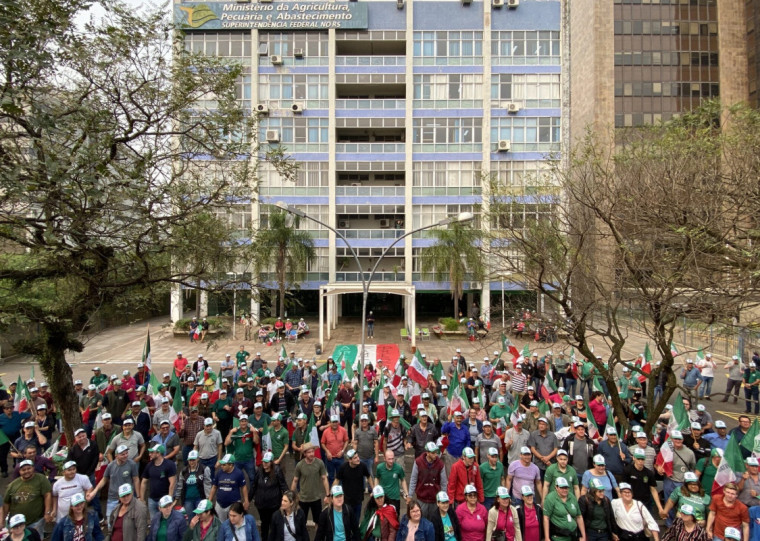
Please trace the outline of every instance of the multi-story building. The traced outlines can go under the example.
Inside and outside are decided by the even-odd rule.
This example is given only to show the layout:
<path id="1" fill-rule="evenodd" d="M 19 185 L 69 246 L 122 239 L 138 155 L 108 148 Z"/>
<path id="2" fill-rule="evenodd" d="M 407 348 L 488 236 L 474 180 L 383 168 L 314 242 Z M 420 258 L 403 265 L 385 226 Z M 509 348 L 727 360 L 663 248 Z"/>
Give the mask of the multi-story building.
<path id="1" fill-rule="evenodd" d="M 271 207 L 263 203 L 285 202 L 340 231 L 359 255 L 360 269 L 342 240 L 312 221 L 302 220 L 300 226 L 312 234 L 318 254 L 297 294 L 325 315 L 329 330 L 341 315 L 359 315 L 361 306 L 361 278 L 385 249 L 408 231 L 465 211 L 475 214 L 474 227 L 483 227 L 480 216 L 488 198 L 484 175 L 497 175 L 515 197 L 511 221 L 520 224 L 552 209 L 536 203 L 536 197 L 551 189 L 540 172 L 549 154 L 559 151 L 561 108 L 561 4 L 559 0 L 464 0 L 331 1 L 175 2 L 175 16 L 186 28 L 185 45 L 188 49 L 228 57 L 246 66 L 240 85 L 240 100 L 260 117 L 259 140 L 264 145 L 279 145 L 300 166 L 296 182 L 286 181 L 264 166 L 260 174 L 259 198 L 240 212 L 252 212 L 253 223 L 265 228 Z M 449 286 L 421 273 L 420 251 L 434 241 L 424 232 L 401 240 L 388 252 L 371 287 L 370 307 L 405 319 L 407 328 L 414 328 L 417 311 L 451 316 Z M 463 310 L 475 303 L 488 315 L 492 297 L 517 285 L 498 281 L 466 282 Z M 181 295 L 173 295 L 173 319 L 181 313 Z M 260 307 L 253 301 L 252 310 L 257 315 Z"/>

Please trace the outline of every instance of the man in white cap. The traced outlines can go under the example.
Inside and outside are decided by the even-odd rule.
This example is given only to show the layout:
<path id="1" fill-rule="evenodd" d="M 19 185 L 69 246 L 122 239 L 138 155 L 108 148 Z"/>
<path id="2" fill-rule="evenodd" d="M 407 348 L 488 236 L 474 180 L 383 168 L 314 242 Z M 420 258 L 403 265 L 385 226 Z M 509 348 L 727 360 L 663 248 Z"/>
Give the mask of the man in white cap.
<path id="1" fill-rule="evenodd" d="M 710 443 L 713 448 L 721 448 L 724 452 L 730 439 L 727 433 L 727 426 L 725 422 L 721 420 L 714 421 L 714 431 L 704 435 L 703 437 Z"/>
<path id="2" fill-rule="evenodd" d="M 184 357 L 181 351 L 178 351 L 176 357 L 173 362 L 173 368 L 176 376 L 180 377 L 185 370 L 185 368 L 189 363 L 188 359 Z"/>
<path id="3" fill-rule="evenodd" d="M 683 387 L 687 392 L 690 399 L 695 397 L 702 382 L 700 378 L 700 372 L 694 365 L 693 359 L 686 359 L 684 368 L 681 371 L 680 376 L 683 381 Z"/>
<path id="4" fill-rule="evenodd" d="M 514 500 L 520 501 L 524 493 L 523 489 L 527 487 L 531 488 L 535 487 L 535 493 L 541 495 L 541 476 L 540 471 L 536 465 L 532 462 L 532 454 L 530 448 L 526 446 L 519 447 L 519 459 L 511 463 L 508 468 L 507 473 L 506 487 L 510 489 Z"/>
<path id="5" fill-rule="evenodd" d="M 414 449 L 415 459 L 425 452 L 425 447 L 428 442 L 436 442 L 438 438 L 439 434 L 431 420 L 428 412 L 424 409 L 420 408 L 418 411 L 418 422 L 414 424 L 408 434 L 408 444 Z M 431 498 L 431 503 L 434 503 Z"/>
<path id="6" fill-rule="evenodd" d="M 111 414 L 114 424 L 122 424 L 122 415 L 126 409 L 129 402 L 127 394 L 121 387 L 121 381 L 114 373 L 111 378 L 112 389 L 106 392 L 103 401 L 103 405 L 107 412 Z"/>
<path id="7" fill-rule="evenodd" d="M 507 459 L 505 463 L 509 465 L 520 459 L 520 449 L 526 445 L 530 436 L 530 432 L 523 427 L 524 419 L 523 415 L 517 414 L 513 426 L 504 433 L 504 442 L 507 453 Z"/>
<path id="8" fill-rule="evenodd" d="M 89 384 L 87 390 L 87 394 L 80 399 L 79 406 L 84 416 L 86 412 L 87 418 L 86 430 L 89 438 L 92 434 L 99 409 L 102 405 L 103 396 L 97 393 L 97 386 L 94 384 Z"/>
<path id="9" fill-rule="evenodd" d="M 240 501 L 247 512 L 249 506 L 248 489 L 243 472 L 235 466 L 235 457 L 229 454 L 225 454 L 220 461 L 221 471 L 217 472 L 214 478 L 212 488 L 208 499 L 216 502 L 215 509 L 220 519 L 227 520 L 229 509 L 232 504 Z"/>
<path id="10" fill-rule="evenodd" d="M 105 455 L 107 448 L 114 437 L 121 432 L 121 427 L 113 423 L 111 415 L 106 412 L 101 415 L 103 425 L 98 429 L 95 430 L 95 440 L 102 459 Z"/>
<path id="11" fill-rule="evenodd" d="M 209 467 L 213 473 L 217 462 L 222 456 L 222 445 L 223 441 L 220 432 L 213 427 L 213 419 L 207 417 L 204 421 L 204 426 L 203 430 L 197 433 L 195 437 L 193 449 L 198 452 L 200 461 L 203 466 Z"/>
<path id="12" fill-rule="evenodd" d="M 706 439 L 702 437 L 702 427 L 699 422 L 695 421 L 691 423 L 691 429 L 690 433 L 684 434 L 684 446 L 692 450 L 697 461 L 703 458 L 710 458 L 711 445 Z"/>
<path id="13" fill-rule="evenodd" d="M 8 486 L 4 494 L 2 513 L 0 513 L 0 524 L 4 524 L 5 518 L 18 514 L 23 514 L 26 518 L 28 526 L 34 529 L 43 536 L 45 523 L 55 521 L 52 506 L 51 484 L 44 475 L 35 472 L 33 464 L 30 460 L 21 460 L 20 465 L 20 477 L 12 482 Z"/>
<path id="14" fill-rule="evenodd" d="M 444 462 L 449 474 L 453 465 L 461 456 L 464 449 L 472 445 L 469 429 L 463 422 L 463 413 L 460 411 L 455 411 L 453 415 L 455 420 L 447 422 L 442 426 L 441 433 L 448 436 L 448 445 L 443 455 Z"/>
<path id="15" fill-rule="evenodd" d="M 177 462 L 181 447 L 181 443 L 180 438 L 176 431 L 174 426 L 167 420 L 162 421 L 158 432 L 150 441 L 151 444 L 159 444 L 163 446 L 164 450 L 164 458 Z"/>
<path id="16" fill-rule="evenodd" d="M 478 502 L 483 503 L 484 499 L 483 482 L 480 473 L 480 469 L 476 461 L 475 451 L 470 447 L 464 447 L 461 458 L 451 468 L 447 485 L 447 493 L 456 506 L 465 502 L 465 494 L 464 490 L 467 485 L 473 485 L 477 488 Z"/>
<path id="17" fill-rule="evenodd" d="M 107 455 L 111 461 L 113 460 L 115 449 L 123 445 L 128 447 L 129 453 L 129 459 L 139 463 L 146 450 L 146 443 L 140 433 L 134 430 L 134 422 L 132 418 L 128 416 L 123 422 L 121 433 L 113 437 L 107 449 Z"/>
<path id="18" fill-rule="evenodd" d="M 684 474 L 687 472 L 693 472 L 696 467 L 696 460 L 693 451 L 684 445 L 684 438 L 682 434 L 679 430 L 673 430 L 670 435 L 670 439 L 662 445 L 670 445 L 673 456 L 673 474 L 668 477 L 662 465 L 655 465 L 656 470 L 665 477 L 663 484 L 663 490 L 664 502 L 668 500 L 672 492 L 680 488 L 684 482 Z M 668 517 L 668 525 L 672 524 L 672 518 Z"/>
<path id="19" fill-rule="evenodd" d="M 330 503 L 330 489 L 327 472 L 323 461 L 315 457 L 315 449 L 311 442 L 306 441 L 302 446 L 301 450 L 303 458 L 296 466 L 290 489 L 294 492 L 298 491 L 299 497 L 299 505 L 304 513 L 304 517 L 308 519 L 310 510 L 314 521 L 310 521 L 312 525 L 318 520 L 322 509 L 323 499 L 325 504 Z"/>
<path id="20" fill-rule="evenodd" d="M 699 399 L 711 400 L 711 393 L 714 376 L 714 370 L 718 367 L 712 357 L 712 353 L 706 353 L 703 359 L 698 359 L 695 365 L 700 371 L 700 373 L 702 384 L 699 389 Z"/>
<path id="21" fill-rule="evenodd" d="M 52 487 L 52 493 L 53 499 L 52 503 L 55 520 L 59 521 L 68 515 L 71 501 L 71 497 L 75 494 L 85 493 L 94 487 L 87 476 L 77 473 L 77 462 L 70 460 L 63 465 L 63 476 L 54 483 Z"/>
<path id="22" fill-rule="evenodd" d="M 331 486 L 337 471 L 344 462 L 344 455 L 350 442 L 346 429 L 340 425 L 340 416 L 336 414 L 332 414 L 330 418 L 330 425 L 322 434 L 320 439 L 322 447 L 325 452 L 325 457 L 324 461 L 328 474 L 328 481 Z"/>
<path id="23" fill-rule="evenodd" d="M 436 503 L 436 495 L 441 491 L 446 491 L 448 487 L 448 477 L 446 473 L 445 466 L 439 455 L 439 449 L 435 442 L 431 441 L 426 443 L 424 452 L 415 459 L 409 483 L 410 494 L 414 494 L 420 504 L 424 517 L 429 520 L 433 519 L 438 510 Z"/>
<path id="24" fill-rule="evenodd" d="M 139 487 L 140 482 L 137 464 L 128 458 L 129 448 L 125 445 L 121 445 L 116 448 L 115 459 L 108 464 L 101 480 L 87 495 L 87 500 L 92 500 L 108 481 L 109 485 L 106 508 L 106 517 L 110 517 L 112 512 L 119 503 L 119 487 L 125 484 L 135 487 Z M 147 508 L 146 510 L 146 522 L 147 520 Z"/>
<path id="25" fill-rule="evenodd" d="M 147 506 L 143 502 L 139 500 L 134 492 L 135 488 L 127 482 L 117 488 L 118 501 L 107 519 L 110 539 L 122 539 L 125 541 L 136 541 L 147 538 L 147 532 L 149 521 Z"/>
<path id="26" fill-rule="evenodd" d="M 334 486 L 341 486 L 344 491 L 348 505 L 352 511 L 352 520 L 356 528 L 358 528 L 361 515 L 362 506 L 364 501 L 364 489 L 365 481 L 370 482 L 370 472 L 361 461 L 357 453 L 354 449 L 349 449 L 346 453 L 346 460 L 337 471 L 334 483 Z"/>
<path id="27" fill-rule="evenodd" d="M 725 367 L 728 371 L 727 383 L 725 395 L 721 402 L 727 402 L 733 391 L 734 394 L 734 403 L 737 402 L 739 394 L 743 381 L 745 366 L 741 359 L 737 355 L 733 355 L 731 360 L 726 363 Z"/>
<path id="28" fill-rule="evenodd" d="M 533 461 L 542 473 L 542 477 L 548 466 L 552 463 L 556 461 L 555 457 L 559 448 L 559 442 L 554 432 L 550 431 L 548 420 L 541 416 L 538 421 L 538 429 L 532 432 L 527 444 L 533 454 Z"/>
<path id="29" fill-rule="evenodd" d="M 170 494 L 174 494 L 177 470 L 175 463 L 171 460 L 164 457 L 166 453 L 166 448 L 161 444 L 156 443 L 149 450 L 150 461 L 144 469 L 141 475 L 142 481 L 138 495 L 148 506 L 149 513 L 151 518 L 159 512 L 159 501 L 163 495 Z M 148 485 L 151 489 L 148 493 Z"/>
<path id="30" fill-rule="evenodd" d="M 603 456 L 605 460 L 607 471 L 613 475 L 618 483 L 622 482 L 623 473 L 626 465 L 632 463 L 632 458 L 627 446 L 619 440 L 617 432 L 614 426 L 610 426 L 606 428 L 606 440 L 600 442 L 598 446 L 597 453 Z"/>

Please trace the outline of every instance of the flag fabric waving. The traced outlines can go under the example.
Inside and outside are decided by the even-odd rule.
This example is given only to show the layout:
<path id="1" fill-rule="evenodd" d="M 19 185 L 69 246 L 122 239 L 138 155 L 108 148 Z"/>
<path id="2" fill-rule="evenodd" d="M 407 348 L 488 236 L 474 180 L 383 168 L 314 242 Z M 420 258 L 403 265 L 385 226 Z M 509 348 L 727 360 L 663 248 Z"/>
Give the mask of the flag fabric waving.
<path id="1" fill-rule="evenodd" d="M 736 481 L 745 470 L 744 460 L 741 452 L 740 445 L 737 443 L 735 435 L 731 435 L 725 450 L 722 455 L 713 483 L 711 493 L 713 497 L 723 493 L 723 487 L 728 483 Z M 749 434 L 749 432 L 742 440 L 742 445 Z"/>
<path id="2" fill-rule="evenodd" d="M 22 413 L 28 410 L 32 404 L 32 398 L 26 385 L 23 381 L 20 375 L 18 377 L 17 386 L 14 398 L 14 411 Z"/>
<path id="3" fill-rule="evenodd" d="M 600 437 L 600 433 L 598 427 L 591 411 L 587 403 L 586 408 L 586 413 L 588 425 L 589 438 L 597 441 Z"/>
<path id="4" fill-rule="evenodd" d="M 751 456 L 760 456 L 760 438 L 758 437 L 760 434 L 760 422 L 757 417 L 756 417 L 750 428 L 746 434 L 742 439 L 739 445 L 741 448 L 745 449 L 753 455 Z"/>
<path id="5" fill-rule="evenodd" d="M 663 443 L 656 458 L 655 464 L 663 468 L 665 476 L 671 477 L 673 473 L 673 452 L 672 441 L 669 439 Z"/>
<path id="6" fill-rule="evenodd" d="M 142 362 L 148 370 L 152 373 L 152 361 L 151 354 L 150 333 L 149 329 L 148 329 L 145 343 L 142 356 Z"/>
<path id="7" fill-rule="evenodd" d="M 678 430 L 687 433 L 690 431 L 691 425 L 688 412 L 687 412 L 683 403 L 683 399 L 680 393 L 674 402 L 669 422 L 667 431 L 669 435 L 674 430 Z"/>
<path id="8" fill-rule="evenodd" d="M 422 358 L 420 350 L 418 348 L 407 370 L 407 376 L 412 380 L 419 384 L 422 387 L 427 387 L 429 371 Z"/>

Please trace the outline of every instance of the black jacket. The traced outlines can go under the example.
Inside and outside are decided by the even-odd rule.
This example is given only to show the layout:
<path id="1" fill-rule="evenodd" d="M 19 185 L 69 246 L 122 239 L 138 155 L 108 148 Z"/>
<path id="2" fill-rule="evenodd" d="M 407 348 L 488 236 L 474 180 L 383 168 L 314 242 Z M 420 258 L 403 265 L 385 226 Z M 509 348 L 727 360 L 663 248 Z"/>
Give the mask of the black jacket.
<path id="1" fill-rule="evenodd" d="M 286 526 L 284 517 L 281 512 L 276 512 L 271 516 L 271 521 L 268 540 L 261 541 L 284 541 L 284 534 Z M 305 513 L 300 508 L 296 508 L 294 518 L 294 523 L 295 527 L 293 532 L 297 541 L 309 541 L 309 535 L 307 530 Z"/>
<path id="2" fill-rule="evenodd" d="M 589 437 L 585 437 L 585 442 L 587 446 L 587 464 L 586 469 L 590 469 L 593 468 L 593 457 L 596 451 L 596 444 Z M 561 448 L 569 453 L 569 464 L 572 465 L 573 463 L 572 457 L 573 453 L 570 446 L 574 447 L 576 444 L 575 439 L 575 435 L 572 434 L 564 440 Z"/>
<path id="3" fill-rule="evenodd" d="M 333 506 L 331 505 L 321 511 L 314 541 L 332 541 L 334 538 Z M 357 526 L 353 525 L 352 512 L 350 508 L 344 504 L 342 510 L 343 523 L 346 541 L 360 541 L 360 534 Z"/>
<path id="4" fill-rule="evenodd" d="M 534 507 L 536 510 L 537 519 L 539 526 L 539 539 L 544 539 L 543 509 L 542 509 L 541 505 L 534 503 Z M 520 503 L 516 508 L 518 515 L 520 526 L 520 531 L 523 532 L 525 531 L 525 514 L 524 503 Z"/>
<path id="5" fill-rule="evenodd" d="M 431 520 L 434 527 L 436 541 L 444 539 L 444 532 L 443 523 L 439 512 L 435 512 Z M 450 506 L 447 514 L 454 530 L 456 540 L 461 541 L 461 533 L 457 517 L 453 506 Z"/>
<path id="6" fill-rule="evenodd" d="M 271 476 L 265 472 L 262 466 L 257 467 L 251 486 L 251 496 L 257 508 L 268 509 L 277 509 L 281 506 L 282 497 L 287 488 L 284 476 L 279 466 L 273 463 L 273 473 Z"/>
<path id="7" fill-rule="evenodd" d="M 277 393 L 272 397 L 269 404 L 271 413 L 280 413 L 284 415 L 288 415 L 295 409 L 296 401 L 292 394 L 286 390 L 284 396 L 286 403 L 286 411 L 282 412 L 279 412 L 279 397 Z M 287 421 L 283 419 L 283 424 Z"/>
<path id="8" fill-rule="evenodd" d="M 592 519 L 593 514 L 593 510 L 596 505 L 594 499 L 590 494 L 586 494 L 579 499 L 579 507 L 585 523 L 586 529 L 588 529 Z M 610 500 L 605 496 L 604 496 L 601 504 L 604 510 L 607 526 L 607 531 L 610 532 L 616 531 L 612 528 L 616 526 L 614 523 Z"/>

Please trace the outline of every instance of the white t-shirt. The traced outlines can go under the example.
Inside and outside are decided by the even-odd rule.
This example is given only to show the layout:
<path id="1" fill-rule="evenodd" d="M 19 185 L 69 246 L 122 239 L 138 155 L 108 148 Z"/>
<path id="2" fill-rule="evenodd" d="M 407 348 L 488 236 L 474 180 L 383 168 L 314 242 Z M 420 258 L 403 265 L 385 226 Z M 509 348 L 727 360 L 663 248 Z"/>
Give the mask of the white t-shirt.
<path id="1" fill-rule="evenodd" d="M 715 362 L 710 359 L 705 358 L 697 361 L 696 364 L 697 368 L 699 368 L 702 376 L 707 377 L 714 377 Z"/>
<path id="2" fill-rule="evenodd" d="M 80 474 L 75 474 L 75 477 L 70 481 L 66 480 L 65 477 L 58 480 L 53 484 L 52 491 L 53 497 L 58 497 L 58 505 L 56 519 L 57 521 L 61 520 L 68 515 L 70 507 L 70 501 L 72 496 L 78 493 L 85 493 L 93 488 L 87 476 Z"/>

